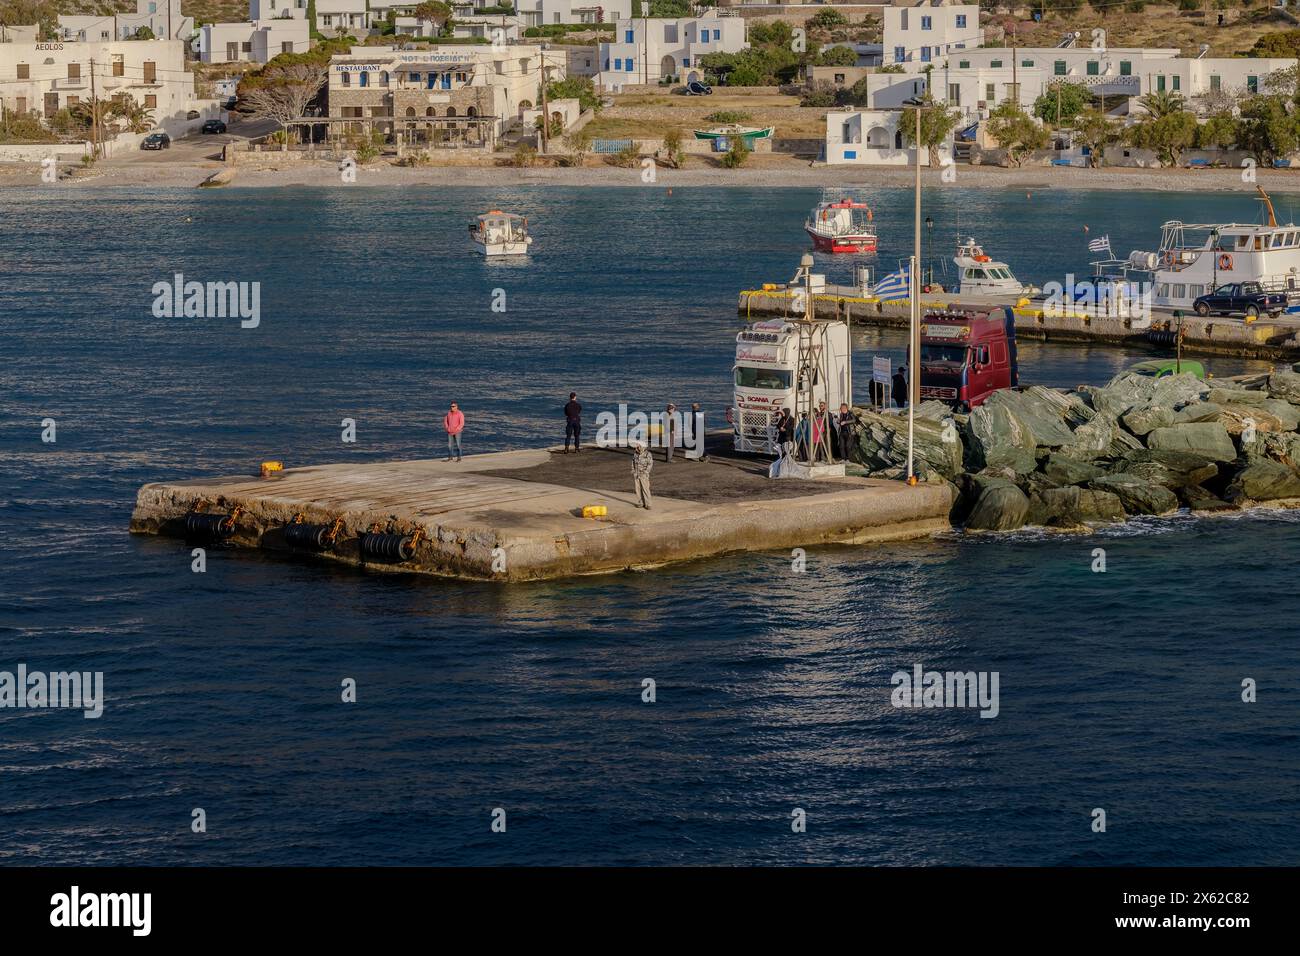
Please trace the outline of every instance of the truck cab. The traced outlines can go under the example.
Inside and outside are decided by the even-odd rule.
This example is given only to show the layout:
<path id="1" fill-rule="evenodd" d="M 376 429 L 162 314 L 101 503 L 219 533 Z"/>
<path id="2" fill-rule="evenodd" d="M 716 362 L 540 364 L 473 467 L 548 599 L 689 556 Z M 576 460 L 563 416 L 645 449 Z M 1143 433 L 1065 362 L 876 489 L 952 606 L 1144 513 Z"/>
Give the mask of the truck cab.
<path id="1" fill-rule="evenodd" d="M 964 411 L 979 406 L 996 390 L 1018 385 L 1018 365 L 1013 311 L 1007 306 L 955 306 L 927 312 L 922 319 L 920 369 L 922 399 L 937 399 Z"/>
<path id="2" fill-rule="evenodd" d="M 839 403 L 849 401 L 851 353 L 847 323 L 841 320 L 821 320 L 806 322 L 767 320 L 753 323 L 737 334 L 733 374 L 734 388 L 733 425 L 736 451 L 775 455 L 779 453 L 774 425 L 782 407 L 797 415 L 811 396 L 813 402 L 826 401 L 830 410 L 837 413 Z M 818 363 L 810 375 L 799 375 L 800 365 L 814 360 Z"/>

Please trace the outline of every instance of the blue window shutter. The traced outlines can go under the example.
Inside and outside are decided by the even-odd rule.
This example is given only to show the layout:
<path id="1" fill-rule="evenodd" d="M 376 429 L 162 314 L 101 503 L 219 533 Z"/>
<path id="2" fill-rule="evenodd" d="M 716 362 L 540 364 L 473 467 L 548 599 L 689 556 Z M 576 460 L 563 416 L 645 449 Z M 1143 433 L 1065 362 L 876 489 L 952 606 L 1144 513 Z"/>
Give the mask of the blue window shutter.
<path id="1" fill-rule="evenodd" d="M 857 159 L 857 150 L 845 150 L 843 155 L 845 159 Z"/>
<path id="2" fill-rule="evenodd" d="M 630 30 L 625 31 L 625 42 L 630 43 L 634 43 L 634 31 Z"/>

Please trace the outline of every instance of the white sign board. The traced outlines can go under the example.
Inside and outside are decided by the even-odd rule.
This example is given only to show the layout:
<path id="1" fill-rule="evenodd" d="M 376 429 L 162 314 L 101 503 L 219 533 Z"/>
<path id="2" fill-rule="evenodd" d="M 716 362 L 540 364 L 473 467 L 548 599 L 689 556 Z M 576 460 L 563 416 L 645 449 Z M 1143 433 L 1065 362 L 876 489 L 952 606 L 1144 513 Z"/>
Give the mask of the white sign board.
<path id="1" fill-rule="evenodd" d="M 877 383 L 890 384 L 891 378 L 891 365 L 888 357 L 874 356 L 872 364 L 872 380 Z"/>

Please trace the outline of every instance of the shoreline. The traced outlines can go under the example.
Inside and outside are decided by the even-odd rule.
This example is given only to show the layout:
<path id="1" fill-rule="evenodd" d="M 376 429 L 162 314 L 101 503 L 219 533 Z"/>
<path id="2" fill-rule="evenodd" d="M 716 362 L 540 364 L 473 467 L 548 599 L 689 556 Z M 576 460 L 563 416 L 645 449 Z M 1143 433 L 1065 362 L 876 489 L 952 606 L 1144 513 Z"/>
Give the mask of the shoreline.
<path id="1" fill-rule="evenodd" d="M 381 163 L 356 168 L 356 183 L 343 184 L 333 161 L 293 161 L 280 168 L 264 158 L 258 166 L 230 166 L 214 161 L 161 163 L 106 161 L 89 170 L 78 170 L 55 185 L 81 189 L 103 189 L 137 187 L 191 189 L 219 170 L 233 169 L 235 179 L 224 189 L 345 186 L 378 187 L 432 186 L 480 188 L 502 186 L 669 188 L 679 187 L 802 188 L 851 185 L 908 188 L 914 183 L 914 170 L 907 168 L 810 166 L 802 161 L 760 165 L 735 170 L 695 165 L 682 169 L 657 168 L 654 182 L 643 182 L 641 168 L 606 166 L 521 168 L 508 166 L 462 165 L 405 168 Z M 1241 169 L 1172 169 L 1026 167 L 956 166 L 955 181 L 943 183 L 939 171 L 922 170 L 922 184 L 930 188 L 1158 192 L 1253 192 L 1257 183 L 1273 194 L 1300 193 L 1300 173 L 1287 170 L 1258 170 L 1254 182 L 1243 182 Z M 0 167 L 0 189 L 44 187 L 39 164 L 6 164 Z"/>

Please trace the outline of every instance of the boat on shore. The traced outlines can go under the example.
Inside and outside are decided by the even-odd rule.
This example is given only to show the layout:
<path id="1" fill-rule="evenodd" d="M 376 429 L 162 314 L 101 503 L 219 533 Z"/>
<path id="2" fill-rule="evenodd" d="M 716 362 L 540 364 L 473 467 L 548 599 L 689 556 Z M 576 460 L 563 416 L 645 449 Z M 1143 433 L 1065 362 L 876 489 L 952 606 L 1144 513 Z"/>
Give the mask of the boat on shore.
<path id="1" fill-rule="evenodd" d="M 696 140 L 743 139 L 747 146 L 752 146 L 753 141 L 760 139 L 770 139 L 773 135 L 775 128 L 771 126 L 762 128 L 746 127 L 734 124 L 711 128 L 710 130 L 693 130 Z"/>
<path id="2" fill-rule="evenodd" d="M 812 211 L 805 223 L 805 230 L 818 250 L 833 253 L 872 253 L 877 251 L 878 240 L 871 210 L 868 204 L 848 195 L 835 195 L 824 192 L 822 200 Z"/>
<path id="3" fill-rule="evenodd" d="M 471 238 L 487 257 L 522 255 L 528 254 L 532 241 L 526 217 L 497 210 L 492 210 L 477 217 L 468 225 Z"/>

